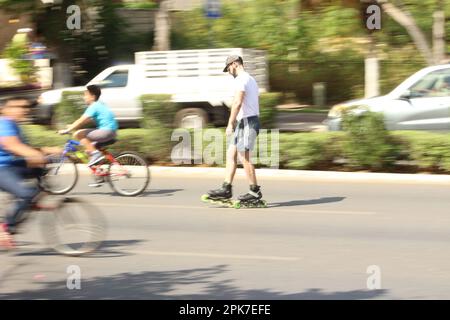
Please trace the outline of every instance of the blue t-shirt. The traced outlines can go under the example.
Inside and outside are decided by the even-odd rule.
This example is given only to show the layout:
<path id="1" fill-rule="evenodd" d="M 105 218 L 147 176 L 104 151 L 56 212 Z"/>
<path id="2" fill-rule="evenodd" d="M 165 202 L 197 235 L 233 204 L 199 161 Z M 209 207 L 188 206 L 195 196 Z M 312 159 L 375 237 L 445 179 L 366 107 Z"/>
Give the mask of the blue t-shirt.
<path id="1" fill-rule="evenodd" d="M 114 115 L 112 111 L 103 103 L 99 101 L 96 101 L 89 106 L 84 113 L 84 115 L 93 119 L 96 123 L 98 129 L 109 130 L 115 131 L 118 129 L 118 125 Z"/>
<path id="2" fill-rule="evenodd" d="M 4 117 L 0 117 L 0 139 L 4 137 L 18 137 L 21 142 L 26 143 L 26 142 L 19 127 L 16 122 L 8 118 Z M 11 166 L 17 161 L 19 161 L 19 159 L 8 151 L 4 149 L 0 142 L 0 167 Z"/>

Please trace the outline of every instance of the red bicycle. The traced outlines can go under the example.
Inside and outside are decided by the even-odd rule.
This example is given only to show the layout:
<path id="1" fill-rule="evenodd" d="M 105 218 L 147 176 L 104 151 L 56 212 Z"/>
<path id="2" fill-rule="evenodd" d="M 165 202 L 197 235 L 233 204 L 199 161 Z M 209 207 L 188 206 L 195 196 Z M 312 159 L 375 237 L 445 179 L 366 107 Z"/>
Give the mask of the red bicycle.
<path id="1" fill-rule="evenodd" d="M 141 156 L 134 152 L 125 151 L 115 156 L 106 149 L 107 146 L 114 144 L 117 140 L 113 140 L 103 143 L 99 143 L 95 146 L 103 153 L 104 158 L 99 164 L 89 167 L 96 181 L 100 183 L 106 182 L 111 186 L 114 191 L 123 196 L 136 196 L 145 191 L 150 182 L 150 171 L 147 163 Z M 59 195 L 68 193 L 75 187 L 79 176 L 77 164 L 87 163 L 88 156 L 83 152 L 79 150 L 80 142 L 73 140 L 68 140 L 65 145 L 62 153 L 49 164 L 46 175 L 41 180 L 40 184 L 43 189 L 50 193 Z"/>

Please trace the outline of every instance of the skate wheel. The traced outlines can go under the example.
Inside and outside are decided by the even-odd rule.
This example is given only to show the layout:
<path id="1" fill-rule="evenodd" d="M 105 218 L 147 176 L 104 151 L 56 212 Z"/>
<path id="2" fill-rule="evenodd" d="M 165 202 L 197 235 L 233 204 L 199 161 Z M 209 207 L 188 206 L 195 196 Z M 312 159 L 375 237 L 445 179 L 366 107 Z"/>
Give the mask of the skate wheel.
<path id="1" fill-rule="evenodd" d="M 233 207 L 236 209 L 240 209 L 242 207 L 242 203 L 241 205 L 240 201 L 237 201 L 233 203 Z"/>
<path id="2" fill-rule="evenodd" d="M 206 194 L 205 194 L 201 196 L 201 200 L 204 202 L 208 202 L 209 198 L 210 197 Z"/>

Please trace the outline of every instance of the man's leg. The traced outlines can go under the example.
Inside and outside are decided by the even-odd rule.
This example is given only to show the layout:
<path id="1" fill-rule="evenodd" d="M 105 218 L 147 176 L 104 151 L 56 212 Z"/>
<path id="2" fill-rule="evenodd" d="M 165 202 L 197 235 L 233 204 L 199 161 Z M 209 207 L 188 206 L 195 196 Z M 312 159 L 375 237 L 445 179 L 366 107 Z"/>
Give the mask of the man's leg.
<path id="1" fill-rule="evenodd" d="M 249 184 L 249 189 L 248 193 L 239 197 L 238 199 L 245 202 L 250 201 L 258 200 L 262 198 L 262 194 L 260 188 L 257 184 L 255 169 L 254 165 L 251 161 L 251 152 L 254 148 L 259 131 L 259 124 L 258 119 L 249 119 L 245 124 L 244 133 L 242 139 L 239 141 L 237 149 L 239 153 L 239 157 L 243 165 L 247 180 Z"/>
<path id="2" fill-rule="evenodd" d="M 251 158 L 250 151 L 246 151 L 244 152 L 239 152 L 239 157 L 243 165 L 247 180 L 248 180 L 250 186 L 253 185 L 257 185 L 257 181 L 255 172 L 255 168 L 251 161 Z"/>
<path id="3" fill-rule="evenodd" d="M 232 184 L 236 172 L 237 166 L 237 150 L 236 145 L 231 144 L 233 145 L 230 145 L 227 151 L 226 171 L 225 182 L 229 184 Z"/>
<path id="4" fill-rule="evenodd" d="M 239 146 L 238 149 L 239 153 L 239 157 L 243 165 L 244 169 L 248 182 L 250 186 L 257 186 L 257 182 L 256 177 L 255 170 L 254 166 L 251 161 L 251 153 L 255 146 L 257 138 L 259 131 L 259 123 L 258 119 L 251 118 L 244 121 L 245 125 L 242 138 L 239 142 Z"/>
<path id="5" fill-rule="evenodd" d="M 232 184 L 236 170 L 237 164 L 237 150 L 235 145 L 230 144 L 227 151 L 226 172 L 224 181 L 221 187 L 222 188 L 211 190 L 208 193 L 209 197 L 219 199 L 230 199 L 232 196 Z"/>
<path id="6" fill-rule="evenodd" d="M 9 232 L 13 233 L 15 228 L 20 221 L 24 213 L 31 205 L 33 200 L 40 192 L 38 187 L 32 187 L 23 185 L 24 175 L 28 168 L 14 167 L 6 167 L 4 168 L 0 168 L 0 189 L 11 194 L 17 198 L 16 202 L 6 216 L 6 222 Z"/>
<path id="7" fill-rule="evenodd" d="M 239 200 L 244 203 L 250 202 L 254 202 L 261 199 L 262 197 L 260 186 L 257 185 L 256 175 L 254 166 L 251 161 L 250 155 L 250 151 L 246 151 L 242 152 L 239 152 L 239 157 L 243 165 L 247 180 L 249 184 L 249 191 L 245 194 L 238 197 Z"/>

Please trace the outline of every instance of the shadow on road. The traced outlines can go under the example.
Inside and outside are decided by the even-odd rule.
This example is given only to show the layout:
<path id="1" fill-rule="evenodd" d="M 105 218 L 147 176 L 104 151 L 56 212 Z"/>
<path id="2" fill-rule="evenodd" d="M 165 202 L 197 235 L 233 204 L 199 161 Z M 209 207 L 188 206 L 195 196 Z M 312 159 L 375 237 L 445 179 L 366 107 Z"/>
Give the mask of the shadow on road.
<path id="1" fill-rule="evenodd" d="M 183 189 L 153 189 L 155 190 L 150 190 L 146 191 L 136 197 L 161 197 L 161 196 L 165 197 L 172 196 L 174 193 L 179 192 L 185 190 Z M 106 195 L 116 197 L 124 197 L 120 195 L 111 190 L 106 190 L 102 192 L 101 191 L 91 192 L 82 192 L 80 191 L 74 192 L 71 194 L 80 196 L 85 195 Z"/>
<path id="2" fill-rule="evenodd" d="M 295 200 L 284 202 L 275 203 L 271 203 L 267 206 L 271 208 L 274 207 L 280 207 L 299 206 L 310 205 L 319 204 L 323 204 L 328 203 L 337 202 L 341 201 L 345 199 L 345 197 L 325 197 L 323 198 L 307 200 Z"/>
<path id="3" fill-rule="evenodd" d="M 244 299 L 267 299 L 300 300 L 333 299 L 344 300 L 380 298 L 388 292 L 387 290 L 358 290 L 335 292 L 325 292 L 320 289 L 310 289 L 306 291 L 297 293 L 286 293 L 274 291 L 267 289 L 259 289 L 249 290 L 241 289 L 233 285 L 234 280 L 213 279 L 227 271 L 225 265 L 219 265 L 214 267 L 171 271 L 158 271 L 135 273 L 125 273 L 82 280 L 82 290 L 69 290 L 59 281 L 44 283 L 39 290 L 25 290 L 13 293 L 0 294 L 0 299 L 133 299 L 159 299 L 213 300 L 221 299 L 225 300 Z M 194 285 L 200 293 L 191 294 L 175 293 L 179 291 L 193 290 Z"/>
<path id="4" fill-rule="evenodd" d="M 132 253 L 126 252 L 133 246 L 141 243 L 147 240 L 109 240 L 103 242 L 100 248 L 99 248 L 94 252 L 90 254 L 82 257 L 87 258 L 102 258 L 121 257 L 125 256 L 132 255 Z M 34 251 L 22 252 L 15 255 L 17 256 L 50 256 L 61 255 L 51 248 L 47 248 L 42 250 Z"/>

